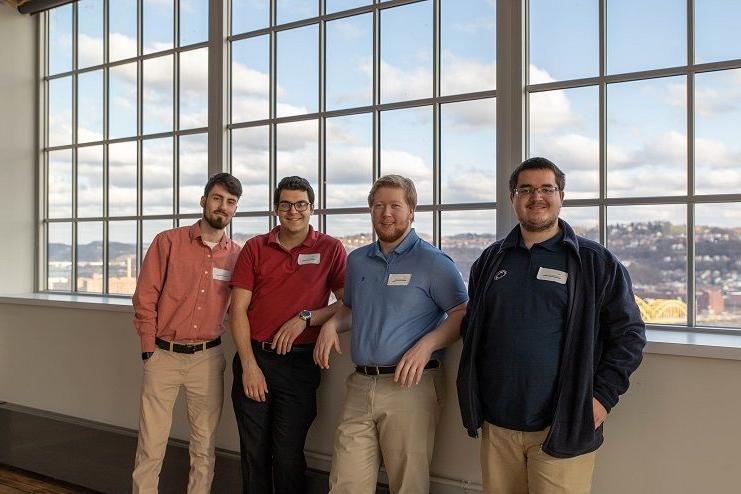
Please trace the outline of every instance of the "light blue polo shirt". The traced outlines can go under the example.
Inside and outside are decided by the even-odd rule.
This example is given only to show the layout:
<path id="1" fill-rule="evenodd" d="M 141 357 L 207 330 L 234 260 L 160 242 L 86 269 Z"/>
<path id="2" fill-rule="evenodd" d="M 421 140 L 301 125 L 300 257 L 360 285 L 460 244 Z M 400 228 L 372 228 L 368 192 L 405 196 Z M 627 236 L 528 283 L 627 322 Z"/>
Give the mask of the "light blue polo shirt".
<path id="1" fill-rule="evenodd" d="M 405 239 L 385 258 L 378 241 L 349 253 L 343 300 L 344 304 L 352 309 L 352 360 L 359 365 L 396 365 L 407 350 L 423 336 L 439 326 L 448 310 L 468 300 L 467 292 L 461 275 L 451 258 L 427 242 L 419 238 L 413 228 Z M 441 356 L 439 350 L 434 356 Z"/>

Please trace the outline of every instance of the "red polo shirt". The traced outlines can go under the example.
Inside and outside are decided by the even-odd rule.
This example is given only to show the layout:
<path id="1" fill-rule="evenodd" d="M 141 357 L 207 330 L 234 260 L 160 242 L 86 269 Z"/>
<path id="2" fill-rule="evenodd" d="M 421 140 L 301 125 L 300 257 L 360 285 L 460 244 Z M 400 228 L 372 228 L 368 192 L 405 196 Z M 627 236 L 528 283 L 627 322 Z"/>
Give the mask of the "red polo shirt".
<path id="1" fill-rule="evenodd" d="M 270 341 L 281 325 L 303 310 L 316 310 L 327 306 L 330 293 L 343 288 L 346 265 L 346 252 L 341 242 L 333 237 L 316 231 L 310 225 L 308 235 L 302 244 L 287 252 L 277 243 L 278 226 L 266 234 L 256 236 L 247 241 L 238 257 L 230 285 L 252 291 L 252 296 L 248 314 L 252 340 Z M 321 326 L 311 326 L 299 335 L 294 344 L 315 343 Z"/>

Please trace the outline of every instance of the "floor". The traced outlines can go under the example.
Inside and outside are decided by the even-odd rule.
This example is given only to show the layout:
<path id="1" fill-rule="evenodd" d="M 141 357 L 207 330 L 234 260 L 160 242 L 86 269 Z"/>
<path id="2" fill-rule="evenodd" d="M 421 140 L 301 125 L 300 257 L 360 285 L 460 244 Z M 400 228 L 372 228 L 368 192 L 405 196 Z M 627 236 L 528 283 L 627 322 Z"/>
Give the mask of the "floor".
<path id="1" fill-rule="evenodd" d="M 90 490 L 54 480 L 21 470 L 5 466 L 0 464 L 0 494 L 92 494 L 96 492 Z"/>

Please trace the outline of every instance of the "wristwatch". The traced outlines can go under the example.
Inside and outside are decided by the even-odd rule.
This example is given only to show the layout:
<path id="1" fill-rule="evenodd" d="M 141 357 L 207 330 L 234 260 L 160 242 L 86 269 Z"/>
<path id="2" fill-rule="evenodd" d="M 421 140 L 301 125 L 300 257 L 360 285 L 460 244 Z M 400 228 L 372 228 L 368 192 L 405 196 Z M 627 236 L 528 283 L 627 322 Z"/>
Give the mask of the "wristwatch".
<path id="1" fill-rule="evenodd" d="M 312 326 L 311 325 L 311 320 L 312 312 L 309 310 L 303 310 L 296 316 L 300 319 L 306 322 L 306 327 Z"/>

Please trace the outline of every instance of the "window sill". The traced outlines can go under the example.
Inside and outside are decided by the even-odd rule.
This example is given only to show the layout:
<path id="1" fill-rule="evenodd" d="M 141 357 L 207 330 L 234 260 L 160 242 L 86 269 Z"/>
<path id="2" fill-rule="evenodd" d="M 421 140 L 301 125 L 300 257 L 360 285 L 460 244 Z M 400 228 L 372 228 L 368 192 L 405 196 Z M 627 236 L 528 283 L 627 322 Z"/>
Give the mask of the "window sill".
<path id="1" fill-rule="evenodd" d="M 77 309 L 96 310 L 119 312 L 128 312 L 133 313 L 132 301 L 130 297 L 114 297 L 94 295 L 79 295 L 56 293 L 31 293 L 27 294 L 0 295 L 0 304 L 9 304 L 54 307 Z"/>
<path id="2" fill-rule="evenodd" d="M 644 353 L 653 354 L 737 360 L 741 360 L 741 330 L 736 333 L 690 332 L 674 329 L 652 327 L 647 330 L 648 343 Z M 10 304 L 119 312 L 134 313 L 130 297 L 109 297 L 90 295 L 77 295 L 57 293 L 34 293 L 28 294 L 0 295 L 0 304 Z"/>

